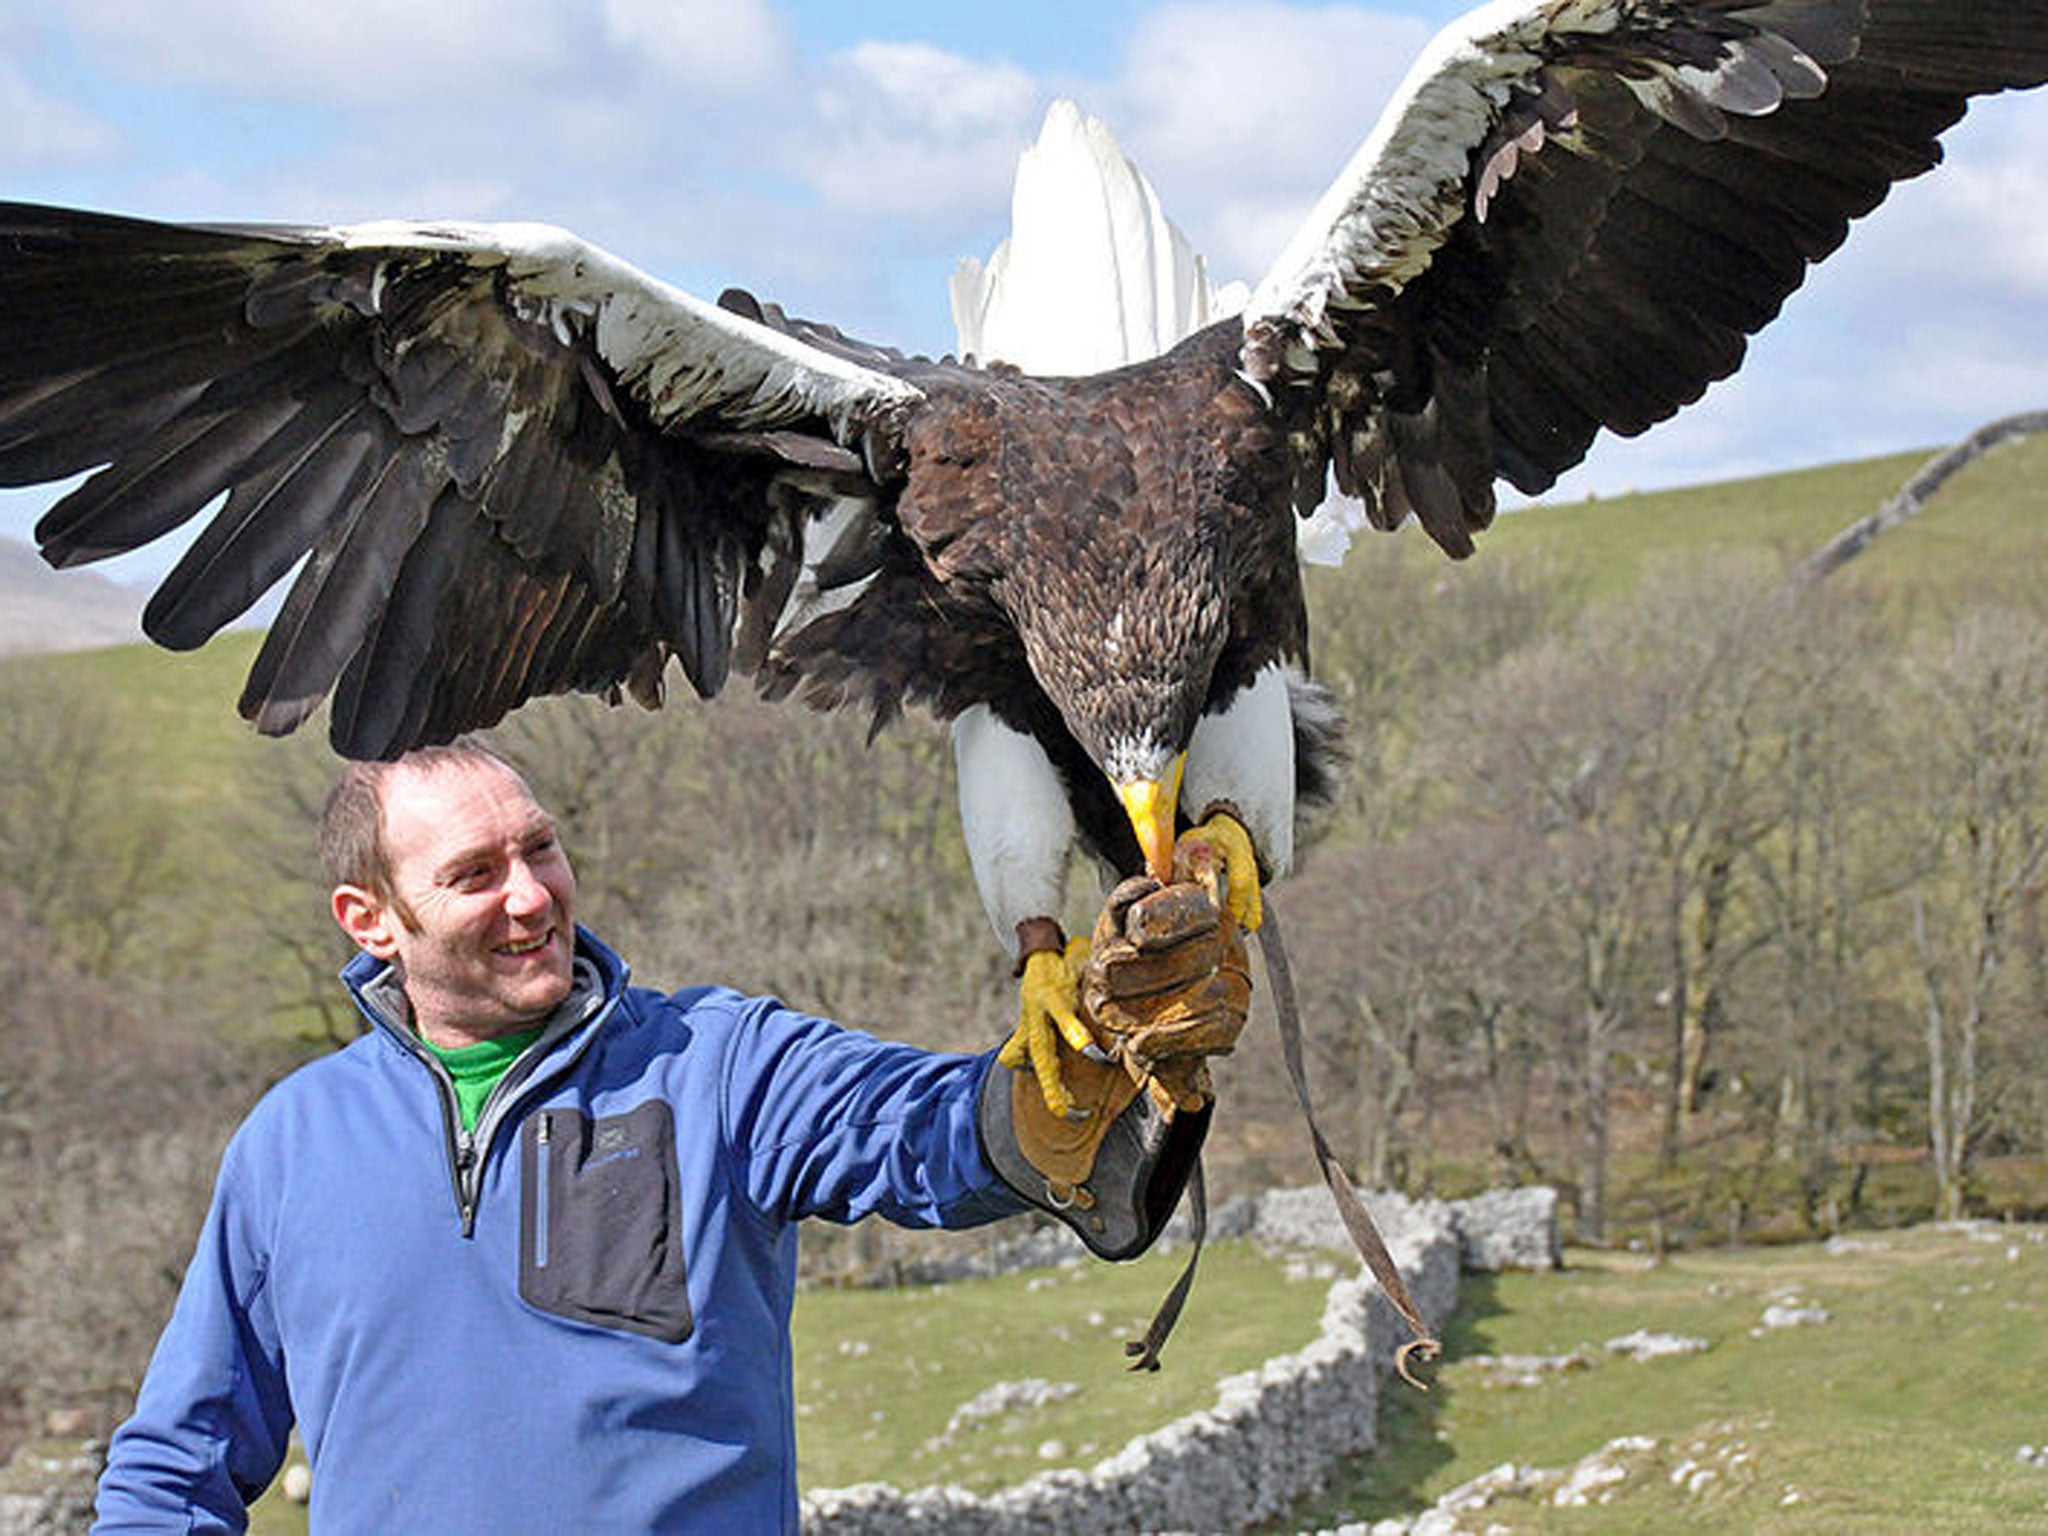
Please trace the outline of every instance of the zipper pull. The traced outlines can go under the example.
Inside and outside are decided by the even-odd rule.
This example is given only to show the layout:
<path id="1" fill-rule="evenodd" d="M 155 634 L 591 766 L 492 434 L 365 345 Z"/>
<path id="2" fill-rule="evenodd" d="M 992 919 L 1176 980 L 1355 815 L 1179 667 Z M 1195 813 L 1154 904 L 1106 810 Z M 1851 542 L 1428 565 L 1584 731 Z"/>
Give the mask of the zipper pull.
<path id="1" fill-rule="evenodd" d="M 477 1224 L 477 1193 L 471 1181 L 471 1175 L 477 1166 L 477 1145 L 465 1130 L 463 1138 L 455 1144 L 455 1200 L 463 1213 L 463 1237 L 468 1237 Z"/>

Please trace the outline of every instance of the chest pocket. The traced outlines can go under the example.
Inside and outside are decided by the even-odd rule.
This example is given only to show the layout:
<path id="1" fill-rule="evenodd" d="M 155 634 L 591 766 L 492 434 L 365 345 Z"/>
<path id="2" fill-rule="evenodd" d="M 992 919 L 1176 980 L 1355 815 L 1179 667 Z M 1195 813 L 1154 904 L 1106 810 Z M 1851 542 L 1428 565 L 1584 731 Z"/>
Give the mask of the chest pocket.
<path id="1" fill-rule="evenodd" d="M 522 1164 L 520 1292 L 526 1303 L 555 1316 L 677 1343 L 689 1338 L 695 1325 L 688 1297 L 672 1116 L 668 1104 L 654 1099 L 620 1115 L 592 1118 L 572 1109 L 544 1109 L 529 1116 L 521 1130 Z"/>

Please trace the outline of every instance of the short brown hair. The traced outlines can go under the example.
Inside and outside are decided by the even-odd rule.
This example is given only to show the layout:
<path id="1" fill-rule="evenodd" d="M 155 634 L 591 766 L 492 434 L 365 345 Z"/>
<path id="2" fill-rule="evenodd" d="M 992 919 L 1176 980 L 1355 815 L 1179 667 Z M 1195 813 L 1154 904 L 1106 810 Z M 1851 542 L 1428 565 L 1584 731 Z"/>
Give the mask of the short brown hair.
<path id="1" fill-rule="evenodd" d="M 319 822 L 318 843 L 321 861 L 332 885 L 357 885 L 386 903 L 396 900 L 390 860 L 384 837 L 383 796 L 390 779 L 400 770 L 429 773 L 455 766 L 490 764 L 518 777 L 517 770 L 474 737 L 462 736 L 446 744 L 417 748 L 393 761 L 355 761 L 347 764 L 327 797 Z"/>

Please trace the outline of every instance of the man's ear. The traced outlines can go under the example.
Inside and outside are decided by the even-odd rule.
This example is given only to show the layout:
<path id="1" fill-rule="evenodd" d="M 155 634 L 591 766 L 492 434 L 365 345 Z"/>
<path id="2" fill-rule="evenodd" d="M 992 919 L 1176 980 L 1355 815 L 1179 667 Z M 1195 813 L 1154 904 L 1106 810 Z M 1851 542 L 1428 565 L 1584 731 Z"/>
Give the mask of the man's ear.
<path id="1" fill-rule="evenodd" d="M 389 961 L 397 959 L 398 949 L 394 918 L 389 905 L 367 890 L 356 885 L 343 884 L 334 888 L 331 897 L 331 910 L 338 925 L 359 948 L 380 960 Z"/>

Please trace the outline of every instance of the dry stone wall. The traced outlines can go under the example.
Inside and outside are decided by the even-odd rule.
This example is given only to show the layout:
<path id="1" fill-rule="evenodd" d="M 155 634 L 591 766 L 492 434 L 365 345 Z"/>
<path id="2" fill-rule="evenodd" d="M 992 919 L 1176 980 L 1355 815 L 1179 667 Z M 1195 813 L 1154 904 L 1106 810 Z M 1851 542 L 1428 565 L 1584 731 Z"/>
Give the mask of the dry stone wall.
<path id="1" fill-rule="evenodd" d="M 951 1536 L 1107 1536 L 1116 1533 L 1227 1533 L 1282 1515 L 1298 1498 L 1320 1487 L 1338 1461 L 1373 1449 L 1380 1386 L 1408 1332 L 1374 1282 L 1362 1274 L 1332 1284 L 1318 1336 L 1307 1348 L 1220 1383 L 1215 1405 L 1139 1438 L 1087 1471 L 1054 1470 L 985 1497 L 953 1486 L 903 1491 L 882 1483 L 816 1492 L 803 1501 L 806 1536 L 879 1536 L 912 1533 Z M 1456 1308 L 1460 1274 L 1468 1268 L 1554 1268 L 1558 1257 L 1557 1199 L 1550 1189 L 1530 1188 L 1449 1203 L 1370 1194 L 1367 1202 L 1419 1307 L 1438 1328 Z M 1270 1193 L 1220 1208 L 1211 1231 L 1289 1248 L 1350 1250 L 1329 1192 L 1319 1187 Z"/>
<path id="2" fill-rule="evenodd" d="M 104 1442 L 55 1438 L 26 1444 L 0 1470 L 0 1536 L 78 1536 L 90 1526 L 95 1485 L 104 1457 Z"/>

